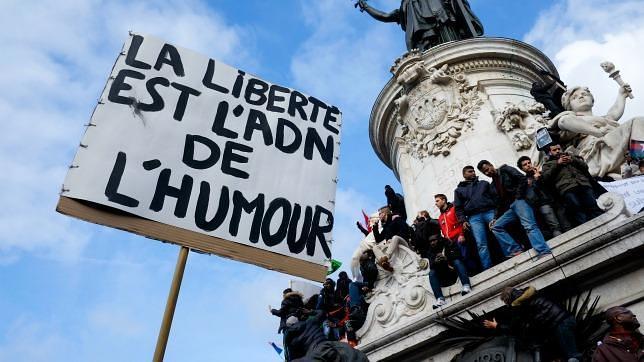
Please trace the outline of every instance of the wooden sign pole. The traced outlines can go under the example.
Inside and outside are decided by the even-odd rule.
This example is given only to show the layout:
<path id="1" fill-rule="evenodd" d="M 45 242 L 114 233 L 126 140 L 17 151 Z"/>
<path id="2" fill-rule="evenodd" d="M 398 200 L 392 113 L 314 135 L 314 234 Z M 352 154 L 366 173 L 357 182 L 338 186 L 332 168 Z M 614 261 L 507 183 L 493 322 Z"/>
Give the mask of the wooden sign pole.
<path id="1" fill-rule="evenodd" d="M 158 337 L 155 351 L 153 359 L 154 362 L 161 362 L 163 361 L 175 309 L 187 259 L 189 251 L 189 247 L 182 246 L 180 250 L 174 274 L 165 309 L 163 318 Z"/>

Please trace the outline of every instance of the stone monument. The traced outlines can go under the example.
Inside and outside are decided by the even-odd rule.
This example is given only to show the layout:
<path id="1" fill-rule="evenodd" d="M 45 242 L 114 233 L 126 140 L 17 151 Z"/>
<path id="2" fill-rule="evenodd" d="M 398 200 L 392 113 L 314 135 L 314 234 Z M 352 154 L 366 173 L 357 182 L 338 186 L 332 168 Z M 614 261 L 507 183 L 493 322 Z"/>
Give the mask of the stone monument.
<path id="1" fill-rule="evenodd" d="M 432 208 L 434 194 L 441 193 L 451 196 L 462 175 L 462 166 L 475 164 L 485 158 L 496 164 L 515 165 L 519 156 L 535 152 L 535 134 L 540 128 L 557 126 L 558 131 L 569 131 L 565 117 L 590 117 L 576 113 L 589 110 L 571 109 L 550 120 L 547 109 L 530 95 L 534 84 L 550 84 L 545 74 L 558 78 L 557 70 L 549 59 L 537 49 L 518 40 L 477 37 L 435 45 L 424 51 L 412 50 L 395 61 L 391 69 L 392 76 L 375 101 L 370 117 L 369 132 L 372 145 L 381 161 L 391 169 L 402 184 L 408 216 L 419 210 Z M 461 297 L 458 286 L 442 289 L 449 303 L 437 310 L 432 309 L 433 296 L 427 282 L 427 271 L 420 268 L 418 256 L 403 246 L 393 258 L 394 273 L 382 271 L 373 293 L 367 299 L 371 303 L 364 326 L 358 332 L 360 347 L 372 361 L 447 361 L 460 352 L 460 348 L 446 348 L 436 343 L 445 329 L 437 320 L 443 317 L 468 317 L 467 311 L 481 312 L 497 310 L 502 304 L 497 295 L 505 286 L 533 285 L 539 289 L 562 288 L 573 294 L 591 290 L 602 297 L 600 307 L 622 304 L 638 313 L 644 313 L 644 214 L 631 216 L 620 194 L 606 193 L 597 202 L 606 212 L 595 219 L 550 240 L 552 255 L 537 259 L 533 249 L 497 265 L 471 278 L 473 292 Z M 607 124 L 631 136 L 642 129 L 637 120 L 620 127 L 607 121 L 603 130 L 609 132 Z M 513 348 L 505 348 L 479 358 L 502 358 L 496 360 L 514 360 L 518 357 Z M 620 100 L 630 93 L 630 88 L 620 85 Z M 596 136 L 601 142 L 604 133 Z M 572 88 L 567 95 L 577 92 Z"/>

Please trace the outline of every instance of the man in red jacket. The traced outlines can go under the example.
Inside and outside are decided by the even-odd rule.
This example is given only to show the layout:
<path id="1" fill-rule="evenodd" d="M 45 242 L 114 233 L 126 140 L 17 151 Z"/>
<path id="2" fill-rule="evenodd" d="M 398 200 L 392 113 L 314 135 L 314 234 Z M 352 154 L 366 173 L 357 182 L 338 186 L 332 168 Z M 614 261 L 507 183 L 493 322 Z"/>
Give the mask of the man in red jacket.
<path id="1" fill-rule="evenodd" d="M 457 244 L 465 262 L 465 265 L 468 271 L 468 274 L 473 275 L 478 269 L 477 263 L 469 247 L 462 224 L 458 220 L 455 209 L 452 203 L 448 202 L 445 194 L 435 194 L 435 206 L 439 209 L 440 213 L 438 220 L 441 230 L 443 236 L 452 242 Z"/>

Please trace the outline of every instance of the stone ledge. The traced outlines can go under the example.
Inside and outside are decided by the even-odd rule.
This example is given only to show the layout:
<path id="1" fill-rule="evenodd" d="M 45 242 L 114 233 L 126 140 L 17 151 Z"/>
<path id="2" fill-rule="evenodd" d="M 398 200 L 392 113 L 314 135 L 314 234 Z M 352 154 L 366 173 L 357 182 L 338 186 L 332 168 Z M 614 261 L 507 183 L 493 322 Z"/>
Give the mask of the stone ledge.
<path id="1" fill-rule="evenodd" d="M 501 306 L 501 301 L 496 297 L 504 287 L 530 284 L 540 289 L 554 284 L 559 281 L 590 270 L 607 263 L 614 258 L 627 255 L 634 249 L 640 248 L 644 243 L 644 213 L 629 217 L 623 206 L 623 200 L 615 194 L 605 194 L 599 201 L 600 205 L 610 206 L 605 214 L 558 237 L 549 241 L 553 252 L 551 257 L 534 260 L 532 250 L 500 264 L 472 278 L 473 292 L 465 296 L 460 296 L 455 288 L 451 288 L 446 295 L 450 302 L 443 309 L 431 310 L 431 306 L 392 328 L 386 333 L 371 334 L 367 331 L 358 331 L 362 338 L 359 348 L 367 353 L 372 361 L 388 359 L 407 350 L 417 348 L 441 332 L 444 328 L 434 322 L 436 318 L 457 315 L 466 316 L 466 309 L 476 312 L 491 311 Z"/>

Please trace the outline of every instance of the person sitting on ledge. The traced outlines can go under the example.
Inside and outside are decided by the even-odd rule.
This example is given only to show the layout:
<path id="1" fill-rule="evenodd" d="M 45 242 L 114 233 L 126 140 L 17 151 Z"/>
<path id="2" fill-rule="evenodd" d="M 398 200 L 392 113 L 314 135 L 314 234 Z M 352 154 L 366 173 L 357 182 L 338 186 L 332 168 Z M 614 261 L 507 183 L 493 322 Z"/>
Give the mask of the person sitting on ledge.
<path id="1" fill-rule="evenodd" d="M 431 235 L 429 241 L 430 246 L 428 256 L 430 268 L 429 277 L 430 285 L 437 301 L 432 305 L 433 309 L 439 308 L 447 303 L 440 287 L 452 285 L 455 281 L 454 274 L 460 279 L 462 286 L 461 296 L 467 294 L 471 291 L 471 284 L 464 264 L 456 243 L 450 241 L 438 235 Z"/>
<path id="2" fill-rule="evenodd" d="M 605 311 L 606 322 L 610 325 L 610 331 L 599 345 L 593 355 L 592 362 L 610 362 L 614 361 L 627 362 L 638 362 L 644 360 L 644 337 L 638 330 L 640 324 L 636 316 L 629 310 L 623 307 L 611 307 Z"/>
<path id="3" fill-rule="evenodd" d="M 596 199 L 592 187 L 593 180 L 588 171 L 588 166 L 581 157 L 571 155 L 562 151 L 561 145 L 556 143 L 548 146 L 549 158 L 543 165 L 542 176 L 544 182 L 552 184 L 560 195 L 564 198 L 566 210 L 571 213 L 572 221 L 576 227 L 604 213 L 597 205 Z"/>
<path id="4" fill-rule="evenodd" d="M 519 221 L 526 232 L 529 240 L 536 253 L 540 256 L 551 254 L 550 249 L 545 240 L 537 224 L 534 213 L 530 205 L 525 201 L 527 183 L 524 175 L 520 173 L 517 169 L 508 165 L 501 165 L 498 170 L 488 160 L 481 160 L 477 166 L 479 170 L 492 179 L 494 186 L 501 201 L 497 213 L 497 217 L 490 222 L 490 227 L 500 244 L 506 247 L 503 251 L 507 258 L 521 253 L 521 248 L 506 230 L 509 225 Z"/>
<path id="5" fill-rule="evenodd" d="M 536 294 L 536 289 L 529 285 L 527 288 L 519 289 L 508 287 L 502 291 L 500 298 L 506 305 L 511 307 L 512 313 L 512 318 L 520 322 L 522 327 L 527 324 L 535 328 L 539 328 L 544 332 L 549 332 L 553 333 L 559 345 L 562 352 L 564 352 L 568 362 L 576 362 L 580 361 L 582 356 L 579 352 L 577 348 L 575 333 L 576 323 L 575 317 L 562 307 L 550 300 Z M 483 321 L 483 327 L 491 329 L 500 329 L 506 333 L 511 333 L 511 323 L 499 323 L 495 319 Z"/>
<path id="6" fill-rule="evenodd" d="M 411 228 L 406 223 L 402 217 L 392 213 L 389 207 L 386 206 L 379 209 L 379 219 L 382 223 L 382 230 L 379 229 L 379 226 L 377 221 L 372 224 L 372 229 L 376 244 L 375 248 L 381 247 L 386 249 L 386 251 L 383 255 L 379 255 L 377 262 L 384 269 L 393 273 L 393 269 L 389 262 L 389 258 L 396 250 L 399 244 L 401 244 L 408 247 L 407 240 L 409 237 Z M 386 241 L 386 245 L 377 245 L 384 241 Z"/>

